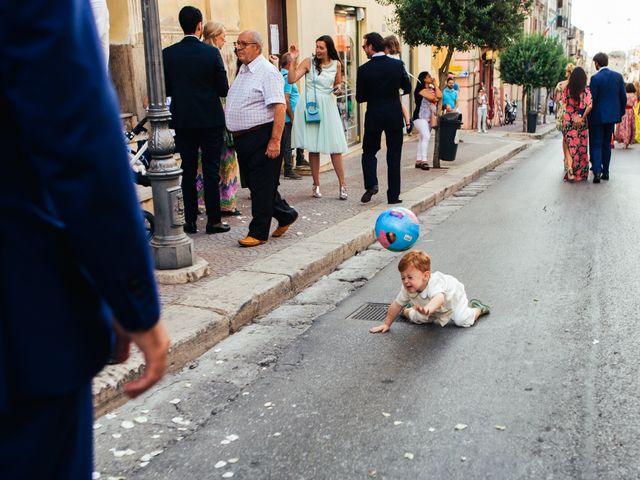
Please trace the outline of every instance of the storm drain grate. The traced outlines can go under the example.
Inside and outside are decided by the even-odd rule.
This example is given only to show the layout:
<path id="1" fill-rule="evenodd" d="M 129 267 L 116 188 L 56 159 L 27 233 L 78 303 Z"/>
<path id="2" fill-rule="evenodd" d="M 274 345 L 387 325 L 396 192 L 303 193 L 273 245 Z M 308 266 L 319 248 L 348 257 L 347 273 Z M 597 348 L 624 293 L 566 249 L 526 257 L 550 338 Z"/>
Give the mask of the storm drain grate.
<path id="1" fill-rule="evenodd" d="M 357 320 L 374 321 L 381 322 L 385 319 L 387 311 L 389 304 L 385 303 L 373 303 L 369 302 L 364 304 L 355 311 L 349 315 L 346 319 Z"/>

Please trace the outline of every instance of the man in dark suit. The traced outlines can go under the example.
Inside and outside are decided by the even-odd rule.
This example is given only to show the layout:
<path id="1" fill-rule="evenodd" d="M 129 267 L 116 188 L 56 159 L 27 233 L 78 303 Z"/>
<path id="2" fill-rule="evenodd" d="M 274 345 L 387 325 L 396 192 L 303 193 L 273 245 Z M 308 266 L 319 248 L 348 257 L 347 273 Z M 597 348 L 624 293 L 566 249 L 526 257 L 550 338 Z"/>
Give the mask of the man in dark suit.
<path id="1" fill-rule="evenodd" d="M 592 97 L 592 108 L 589 118 L 589 136 L 591 160 L 594 175 L 592 183 L 598 183 L 602 180 L 609 180 L 609 170 L 611 155 L 611 142 L 615 124 L 620 122 L 625 111 L 626 100 L 625 84 L 621 74 L 608 69 L 608 56 L 604 53 L 597 53 L 593 59 L 597 73 L 591 77 L 590 86 Z"/>
<path id="2" fill-rule="evenodd" d="M 365 192 L 360 200 L 367 204 L 378 191 L 377 166 L 376 153 L 381 149 L 381 134 L 385 133 L 387 149 L 388 182 L 387 199 L 389 204 L 402 203 L 399 197 L 401 180 L 400 173 L 404 123 L 399 91 L 403 90 L 403 95 L 410 93 L 411 87 L 410 80 L 403 63 L 384 54 L 384 39 L 380 34 L 373 32 L 365 35 L 363 48 L 370 60 L 358 68 L 356 87 L 356 100 L 360 103 L 367 102 L 364 130 L 362 163 Z"/>
<path id="3" fill-rule="evenodd" d="M 206 213 L 208 218 L 206 228 L 208 234 L 220 233 L 229 231 L 229 226 L 221 221 L 219 186 L 219 169 L 224 130 L 224 113 L 219 97 L 226 97 L 229 87 L 224 64 L 218 49 L 200 41 L 203 27 L 201 11 L 195 7 L 185 6 L 179 13 L 179 21 L 185 35 L 181 41 L 163 50 L 163 57 L 166 87 L 166 94 L 171 97 L 170 110 L 172 114 L 171 126 L 176 131 L 176 146 L 182 158 L 182 187 L 185 209 L 185 233 L 197 233 L 197 222 L 198 210 L 196 180 L 199 149 L 201 155 Z"/>
<path id="4" fill-rule="evenodd" d="M 116 99 L 106 73 L 89 2 L 72 0 L 0 0 L 0 118 L 9 119 L 0 130 L 0 142 L 4 149 L 3 172 L 8 180 L 0 190 L 0 208 L 5 218 L 0 224 L 0 451 L 0 477 L 8 479 L 89 479 L 92 474 L 93 422 L 91 380 L 110 358 L 117 361 L 127 357 L 130 341 L 136 343 L 146 358 L 145 376 L 124 388 L 128 395 L 137 396 L 162 377 L 167 363 L 168 337 L 158 320 L 160 312 L 151 258 L 125 147 Z"/>

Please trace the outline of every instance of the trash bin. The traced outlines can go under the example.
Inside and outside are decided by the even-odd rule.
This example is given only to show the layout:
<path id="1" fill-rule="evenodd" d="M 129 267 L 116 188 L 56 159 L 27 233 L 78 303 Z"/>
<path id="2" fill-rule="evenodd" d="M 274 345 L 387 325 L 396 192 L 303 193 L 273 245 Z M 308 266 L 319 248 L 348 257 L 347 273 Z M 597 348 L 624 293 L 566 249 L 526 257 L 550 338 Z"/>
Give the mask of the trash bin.
<path id="1" fill-rule="evenodd" d="M 535 111 L 529 111 L 527 117 L 527 133 L 535 133 L 536 131 L 538 112 L 534 110 Z"/>
<path id="2" fill-rule="evenodd" d="M 456 138 L 457 130 L 461 128 L 462 122 L 462 114 L 455 112 L 451 112 L 442 115 L 439 120 L 440 137 L 439 150 L 439 156 L 441 160 L 448 161 L 454 161 L 456 156 L 458 144 Z"/>

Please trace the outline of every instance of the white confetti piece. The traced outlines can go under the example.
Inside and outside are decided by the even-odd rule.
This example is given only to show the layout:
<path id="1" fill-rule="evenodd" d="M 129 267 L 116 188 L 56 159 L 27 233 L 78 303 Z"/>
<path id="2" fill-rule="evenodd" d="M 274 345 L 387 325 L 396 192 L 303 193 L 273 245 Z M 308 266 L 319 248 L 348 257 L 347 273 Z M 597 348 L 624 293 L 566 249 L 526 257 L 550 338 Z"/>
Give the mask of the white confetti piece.
<path id="1" fill-rule="evenodd" d="M 403 424 L 403 422 L 401 421 L 394 421 L 394 425 L 397 426 Z"/>
<path id="2" fill-rule="evenodd" d="M 241 394 L 245 396 L 250 394 L 250 392 L 246 391 Z"/>
<path id="3" fill-rule="evenodd" d="M 461 458 L 462 463 L 463 461 L 464 463 L 467 459 L 467 457 L 463 456 Z"/>
<path id="4" fill-rule="evenodd" d="M 235 457 L 233 458 L 228 459 L 228 463 L 233 464 L 237 463 L 239 460 L 239 458 Z"/>
<path id="5" fill-rule="evenodd" d="M 184 427 L 178 427 L 177 430 L 180 431 L 188 431 L 188 429 Z"/>
<path id="6" fill-rule="evenodd" d="M 140 463 L 140 467 L 144 468 L 144 467 L 148 466 L 150 462 L 149 461 L 145 461 Z"/>
<path id="7" fill-rule="evenodd" d="M 135 451 L 134 451 L 130 449 L 122 450 L 118 450 L 114 448 L 113 448 L 108 451 L 111 451 L 116 458 L 120 458 L 124 456 L 129 456 L 135 454 Z"/>
<path id="8" fill-rule="evenodd" d="M 268 408 L 273 406 L 274 405 L 270 402 L 266 402 L 263 406 Z"/>
<path id="9" fill-rule="evenodd" d="M 390 417 L 391 414 L 387 412 L 382 412 L 382 415 L 385 417 Z"/>
<path id="10" fill-rule="evenodd" d="M 106 415 L 106 418 L 109 419 L 113 419 L 117 417 L 117 414 L 113 413 L 110 413 Z"/>
<path id="11" fill-rule="evenodd" d="M 221 351 L 221 349 L 220 348 L 216 348 L 215 350 L 214 348 L 214 353 L 220 353 Z"/>
<path id="12" fill-rule="evenodd" d="M 185 388 L 191 388 L 192 384 L 190 383 L 185 383 Z"/>
<path id="13" fill-rule="evenodd" d="M 152 456 L 149 454 L 145 454 L 139 459 L 143 462 L 149 462 L 151 460 Z"/>
<path id="14" fill-rule="evenodd" d="M 148 409 L 143 409 L 142 408 L 141 413 L 146 415 L 147 414 L 151 411 Z"/>
<path id="15" fill-rule="evenodd" d="M 414 458 L 414 454 L 410 452 L 407 452 L 404 454 L 404 458 L 406 458 L 410 460 L 413 460 Z"/>
<path id="16" fill-rule="evenodd" d="M 177 441 L 181 441 L 185 438 L 183 436 L 179 436 L 177 437 L 176 438 Z"/>
<path id="17" fill-rule="evenodd" d="M 179 425 L 188 425 L 191 423 L 190 420 L 186 420 L 181 417 L 173 417 L 171 421 Z"/>
<path id="18" fill-rule="evenodd" d="M 175 405 L 179 404 L 181 401 L 181 399 L 177 398 L 175 398 L 171 400 L 170 399 L 169 403 Z"/>
<path id="19" fill-rule="evenodd" d="M 137 416 L 139 417 L 135 417 L 134 420 L 137 423 L 142 424 L 147 422 L 148 420 L 149 419 L 145 416 Z"/>
<path id="20" fill-rule="evenodd" d="M 102 424 L 98 423 L 94 423 L 93 428 L 95 430 L 100 429 L 102 426 Z"/>
<path id="21" fill-rule="evenodd" d="M 216 364 L 223 364 L 224 362 L 224 360 L 218 360 L 217 359 Z"/>
<path id="22" fill-rule="evenodd" d="M 502 425 L 495 425 L 495 429 L 501 431 L 502 431 L 506 430 L 506 426 Z"/>
<path id="23" fill-rule="evenodd" d="M 239 438 L 239 436 L 235 434 L 231 434 L 227 436 L 226 435 L 226 439 L 232 442 L 238 440 Z"/>
<path id="24" fill-rule="evenodd" d="M 436 429 L 433 427 L 429 427 L 428 430 L 430 432 L 435 432 Z"/>
<path id="25" fill-rule="evenodd" d="M 281 432 L 275 432 L 273 435 L 273 437 L 277 437 L 281 436 Z"/>
<path id="26" fill-rule="evenodd" d="M 454 430 L 456 430 L 458 431 L 466 429 L 468 425 L 460 423 L 459 423 L 454 426 Z"/>
<path id="27" fill-rule="evenodd" d="M 101 478 L 101 474 L 99 472 L 95 471 L 92 474 L 92 480 L 97 480 Z"/>
<path id="28" fill-rule="evenodd" d="M 226 439 L 225 439 L 220 442 L 221 445 L 227 445 L 231 443 L 232 442 Z"/>
<path id="29" fill-rule="evenodd" d="M 594 345 L 601 343 L 598 341 L 600 340 L 595 339 L 594 339 L 592 343 Z"/>
<path id="30" fill-rule="evenodd" d="M 114 433 L 113 435 L 112 433 L 112 438 L 117 439 L 119 439 L 123 436 L 119 433 Z"/>
<path id="31" fill-rule="evenodd" d="M 226 471 L 222 476 L 222 478 L 232 478 L 234 475 L 235 474 L 231 471 Z"/>
<path id="32" fill-rule="evenodd" d="M 296 408 L 297 406 L 297 404 L 292 404 L 292 408 Z"/>
<path id="33" fill-rule="evenodd" d="M 214 468 L 218 469 L 223 467 L 227 465 L 227 463 L 228 462 L 220 460 L 222 461 L 218 461 L 214 466 Z"/>
<path id="34" fill-rule="evenodd" d="M 135 424 L 131 421 L 126 420 L 121 423 L 121 427 L 125 429 L 129 429 L 134 428 Z"/>
<path id="35" fill-rule="evenodd" d="M 151 435 L 152 440 L 153 439 L 157 439 L 160 438 L 160 435 L 158 434 L 153 434 L 155 435 Z"/>
<path id="36" fill-rule="evenodd" d="M 296 235 L 299 236 L 303 236 L 303 232 L 296 232 Z"/>
<path id="37" fill-rule="evenodd" d="M 163 450 L 156 450 L 154 451 L 153 451 L 149 454 L 153 457 L 157 456 L 163 452 Z"/>

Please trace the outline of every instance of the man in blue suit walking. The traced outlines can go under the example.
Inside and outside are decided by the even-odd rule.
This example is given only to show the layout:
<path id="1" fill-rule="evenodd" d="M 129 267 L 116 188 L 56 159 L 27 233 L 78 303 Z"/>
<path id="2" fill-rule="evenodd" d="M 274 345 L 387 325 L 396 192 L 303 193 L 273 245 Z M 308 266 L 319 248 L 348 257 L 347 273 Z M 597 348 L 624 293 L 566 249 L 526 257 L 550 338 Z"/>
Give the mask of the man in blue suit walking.
<path id="1" fill-rule="evenodd" d="M 131 341 L 136 344 L 145 356 L 146 370 L 142 378 L 125 386 L 125 393 L 133 397 L 143 392 L 160 379 L 165 371 L 169 341 L 159 319 L 160 313 L 152 262 L 132 181 L 115 95 L 107 78 L 90 4 L 87 0 L 0 0 L 0 116 L 3 120 L 0 138 L 5 160 L 2 164 L 4 182 L 0 192 L 0 266 L 0 477 L 4 479 L 90 479 L 92 475 L 92 441 L 93 427 L 91 379 L 109 360 L 122 361 L 127 357 Z"/>
<path id="2" fill-rule="evenodd" d="M 611 142 L 615 124 L 620 122 L 625 111 L 626 101 L 625 85 L 622 75 L 608 68 L 608 56 L 604 53 L 598 53 L 593 58 L 597 73 L 591 77 L 590 86 L 593 102 L 593 106 L 589 118 L 589 135 L 591 162 L 594 175 L 592 183 L 598 183 L 602 180 L 609 180 L 609 171 L 611 155 Z"/>

